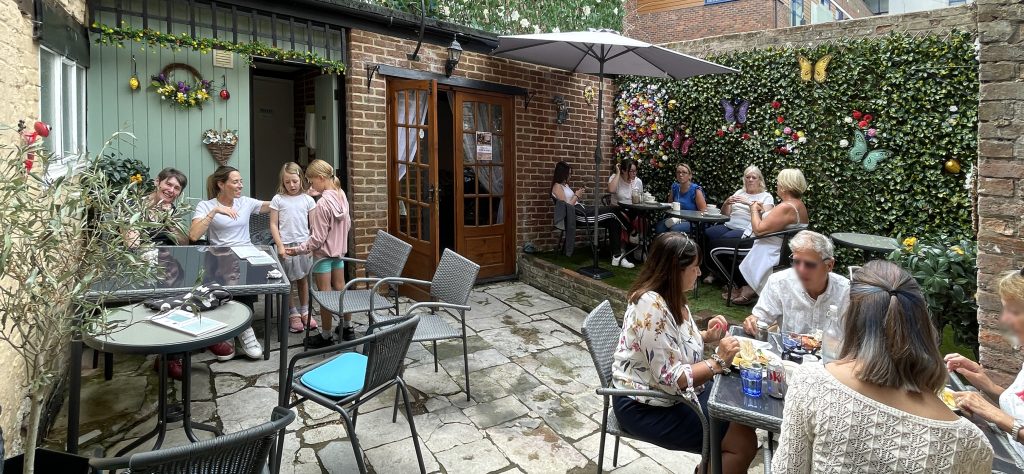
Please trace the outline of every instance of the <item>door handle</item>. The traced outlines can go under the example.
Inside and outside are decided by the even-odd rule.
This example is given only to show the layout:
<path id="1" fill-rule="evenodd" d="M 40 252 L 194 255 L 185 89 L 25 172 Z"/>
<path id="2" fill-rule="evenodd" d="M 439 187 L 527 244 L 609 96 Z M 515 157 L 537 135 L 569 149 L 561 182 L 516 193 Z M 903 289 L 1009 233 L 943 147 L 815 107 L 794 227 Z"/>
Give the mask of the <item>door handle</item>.
<path id="1" fill-rule="evenodd" d="M 436 193 L 436 188 L 433 184 L 428 186 L 427 195 L 427 202 L 431 203 L 435 203 Z"/>

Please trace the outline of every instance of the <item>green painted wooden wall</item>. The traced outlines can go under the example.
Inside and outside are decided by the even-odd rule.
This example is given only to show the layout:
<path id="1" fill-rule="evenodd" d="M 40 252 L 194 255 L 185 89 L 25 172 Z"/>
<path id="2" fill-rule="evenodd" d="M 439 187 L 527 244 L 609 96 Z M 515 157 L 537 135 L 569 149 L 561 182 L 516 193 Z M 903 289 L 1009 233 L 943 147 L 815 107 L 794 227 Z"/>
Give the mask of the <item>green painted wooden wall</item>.
<path id="1" fill-rule="evenodd" d="M 147 48 L 140 44 L 126 43 L 123 48 L 93 43 L 87 82 L 87 134 L 90 153 L 98 153 L 117 131 L 133 133 L 134 139 L 123 135 L 106 146 L 147 163 L 154 177 L 163 167 L 172 166 L 187 174 L 189 184 L 183 195 L 192 204 L 198 199 L 206 199 L 205 179 L 218 166 L 203 144 L 201 134 L 209 128 L 238 130 L 240 141 L 229 164 L 239 169 L 246 183 L 250 177 L 250 67 L 240 56 L 234 56 L 234 68 L 214 67 L 212 54 L 157 48 Z M 213 96 L 202 109 L 182 110 L 174 108 L 149 89 L 150 78 L 169 63 L 186 63 L 198 69 L 203 78 L 214 80 Z M 127 84 L 132 72 L 133 54 L 142 88 L 132 92 Z M 228 101 L 221 100 L 218 95 L 223 75 L 231 95 Z M 179 25 L 174 33 L 186 32 L 185 27 Z M 196 36 L 211 34 L 200 29 Z M 178 80 L 185 75 L 177 72 Z"/>

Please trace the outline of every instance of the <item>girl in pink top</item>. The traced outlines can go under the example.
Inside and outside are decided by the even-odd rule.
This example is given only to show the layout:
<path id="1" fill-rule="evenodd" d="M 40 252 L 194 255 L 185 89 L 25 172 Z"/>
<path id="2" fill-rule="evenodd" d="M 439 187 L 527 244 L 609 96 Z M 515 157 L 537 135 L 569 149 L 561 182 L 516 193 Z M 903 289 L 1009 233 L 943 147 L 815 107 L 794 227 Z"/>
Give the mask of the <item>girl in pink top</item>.
<path id="1" fill-rule="evenodd" d="M 345 194 L 340 188 L 340 181 L 335 177 L 333 167 L 325 161 L 317 159 L 307 167 L 306 176 L 312 188 L 322 195 L 314 209 L 309 212 L 310 237 L 305 243 L 287 250 L 288 255 L 299 255 L 312 252 L 314 259 L 343 257 L 347 252 L 348 235 L 351 225 L 348 202 Z M 343 262 L 339 260 L 328 261 L 324 260 L 311 269 L 318 288 L 340 290 L 344 288 L 345 283 Z M 309 337 L 305 342 L 307 347 L 323 347 L 333 343 L 332 336 L 333 314 L 321 309 L 321 333 Z M 354 331 L 350 324 L 351 315 L 342 315 L 342 340 L 351 340 L 355 338 Z"/>

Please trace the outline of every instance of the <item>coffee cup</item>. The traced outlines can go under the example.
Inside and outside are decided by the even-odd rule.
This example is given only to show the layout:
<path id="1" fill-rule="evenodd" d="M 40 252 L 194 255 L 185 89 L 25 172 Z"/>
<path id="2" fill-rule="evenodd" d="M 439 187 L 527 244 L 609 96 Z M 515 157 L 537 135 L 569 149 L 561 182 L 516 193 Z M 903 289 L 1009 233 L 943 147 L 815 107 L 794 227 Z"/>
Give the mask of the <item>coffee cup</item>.
<path id="1" fill-rule="evenodd" d="M 681 205 L 678 201 L 670 203 L 671 207 L 671 209 L 675 211 L 679 211 L 681 209 Z"/>
<path id="2" fill-rule="evenodd" d="M 714 208 L 708 207 L 705 212 L 705 214 L 712 215 L 716 216 L 721 214 L 721 210 L 717 208 Z"/>

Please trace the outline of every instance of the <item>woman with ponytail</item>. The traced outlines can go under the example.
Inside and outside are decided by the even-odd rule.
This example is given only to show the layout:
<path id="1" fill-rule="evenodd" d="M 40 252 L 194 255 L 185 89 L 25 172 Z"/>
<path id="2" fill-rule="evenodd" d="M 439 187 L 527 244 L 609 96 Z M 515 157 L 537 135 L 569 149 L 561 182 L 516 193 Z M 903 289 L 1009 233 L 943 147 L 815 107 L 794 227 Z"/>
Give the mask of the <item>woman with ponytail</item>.
<path id="1" fill-rule="evenodd" d="M 311 187 L 321 196 L 315 208 L 309 213 L 310 237 L 306 242 L 298 246 L 287 249 L 288 255 L 313 254 L 314 259 L 331 258 L 335 260 L 321 260 L 312 270 L 317 288 L 324 289 L 342 290 L 345 284 L 344 273 L 344 262 L 337 259 L 347 254 L 348 235 L 351 224 L 349 212 L 349 204 L 331 165 L 324 161 L 317 159 L 310 163 L 305 173 Z M 321 309 L 320 333 L 309 337 L 304 341 L 306 346 L 312 348 L 323 347 L 334 343 L 331 329 L 333 324 L 333 314 Z M 353 340 L 355 336 L 350 315 L 342 315 L 342 340 Z"/>
<path id="2" fill-rule="evenodd" d="M 190 241 L 197 241 L 205 234 L 210 245 L 226 247 L 252 245 L 249 230 L 250 215 L 270 212 L 270 202 L 262 201 L 242 195 L 243 185 L 241 174 L 237 169 L 229 166 L 221 166 L 207 178 L 207 188 L 208 200 L 199 202 L 196 206 L 189 231 Z M 253 359 L 260 359 L 263 354 L 263 349 L 251 327 L 241 333 L 238 337 L 247 356 Z M 224 341 L 208 348 L 223 362 L 232 359 L 235 354 L 234 346 L 231 341 Z M 234 299 L 245 304 L 251 308 L 256 300 L 256 296 L 239 296 Z"/>
<path id="3" fill-rule="evenodd" d="M 939 348 L 939 334 L 932 322 L 927 303 L 919 285 L 909 273 L 892 262 L 877 260 L 867 263 L 853 274 L 848 307 L 841 319 L 844 333 L 839 359 L 826 365 L 805 363 L 795 371 L 787 393 L 779 444 L 772 461 L 772 473 L 801 474 L 828 472 L 886 474 L 893 473 L 976 474 L 992 472 L 993 451 L 984 435 L 970 419 L 957 416 L 939 398 L 948 376 Z"/>

